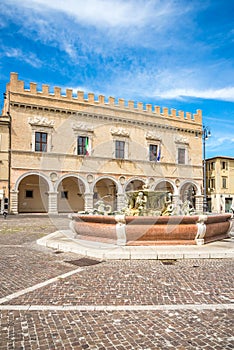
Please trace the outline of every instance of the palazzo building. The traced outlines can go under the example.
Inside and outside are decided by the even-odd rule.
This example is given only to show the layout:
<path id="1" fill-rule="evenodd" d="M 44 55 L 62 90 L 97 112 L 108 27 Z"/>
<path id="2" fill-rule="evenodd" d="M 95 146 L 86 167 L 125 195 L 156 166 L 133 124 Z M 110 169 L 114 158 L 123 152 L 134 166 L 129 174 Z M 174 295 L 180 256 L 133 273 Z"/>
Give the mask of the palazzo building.
<path id="1" fill-rule="evenodd" d="M 208 211 L 213 212 L 222 213 L 229 212 L 234 209 L 234 157 L 217 156 L 206 160 L 206 174 L 207 178 L 206 181 L 208 189 L 207 195 Z"/>
<path id="2" fill-rule="evenodd" d="M 7 85 L 1 120 L 0 157 L 0 189 L 9 203 L 9 211 L 14 214 L 42 212 L 53 214 L 93 209 L 98 201 L 102 200 L 114 210 L 119 210 L 125 206 L 125 191 L 141 189 L 143 184 L 147 184 L 151 190 L 162 190 L 170 192 L 175 204 L 186 199 L 191 200 L 196 210 L 202 212 L 203 197 L 202 192 L 203 175 L 202 166 L 202 114 L 199 109 L 195 114 L 163 108 L 149 104 L 137 103 L 100 95 L 96 97 L 93 93 L 75 92 L 68 88 L 63 95 L 60 87 L 54 87 L 52 91 L 48 85 L 43 84 L 40 90 L 36 83 L 31 82 L 27 90 L 24 81 L 18 80 L 18 73 L 11 73 L 10 81 Z M 7 138 L 6 130 L 10 131 Z"/>

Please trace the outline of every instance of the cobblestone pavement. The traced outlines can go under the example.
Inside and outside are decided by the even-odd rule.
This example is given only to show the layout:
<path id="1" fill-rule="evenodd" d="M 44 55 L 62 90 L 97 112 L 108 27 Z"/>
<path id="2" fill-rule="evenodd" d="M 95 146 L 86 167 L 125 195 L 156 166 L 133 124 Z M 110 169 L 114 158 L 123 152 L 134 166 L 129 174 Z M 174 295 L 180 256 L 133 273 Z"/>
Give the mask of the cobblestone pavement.
<path id="1" fill-rule="evenodd" d="M 0 349 L 78 349 L 90 349 L 94 350 L 107 349 L 178 349 L 234 349 L 234 296 L 233 275 L 234 259 L 192 259 L 172 261 L 145 260 L 141 261 L 98 261 L 73 254 L 56 251 L 37 245 L 36 240 L 46 234 L 61 229 L 67 229 L 69 221 L 66 216 L 50 218 L 42 215 L 28 216 L 9 216 L 6 220 L 0 219 Z"/>

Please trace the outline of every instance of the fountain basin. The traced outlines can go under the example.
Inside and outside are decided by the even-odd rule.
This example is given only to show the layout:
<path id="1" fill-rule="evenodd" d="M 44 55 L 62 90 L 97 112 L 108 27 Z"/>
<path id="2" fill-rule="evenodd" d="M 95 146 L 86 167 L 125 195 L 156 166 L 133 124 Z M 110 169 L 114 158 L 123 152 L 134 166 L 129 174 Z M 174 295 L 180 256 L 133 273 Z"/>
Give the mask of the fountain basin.
<path id="1" fill-rule="evenodd" d="M 79 239 L 91 240 L 108 243 L 116 243 L 119 245 L 141 246 L 152 245 L 185 245 L 202 244 L 224 239 L 229 237 L 229 233 L 231 226 L 231 214 L 194 215 L 190 216 L 130 216 L 118 215 L 114 216 L 106 215 L 88 215 L 70 214 L 71 223 L 70 226 Z"/>

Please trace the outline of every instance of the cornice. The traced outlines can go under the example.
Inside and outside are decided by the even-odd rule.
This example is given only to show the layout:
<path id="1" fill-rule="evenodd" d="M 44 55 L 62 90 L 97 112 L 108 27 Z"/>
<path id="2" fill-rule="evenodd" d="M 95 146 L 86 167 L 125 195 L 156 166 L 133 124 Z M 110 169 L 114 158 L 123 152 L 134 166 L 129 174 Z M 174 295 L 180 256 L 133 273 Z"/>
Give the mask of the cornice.
<path id="1" fill-rule="evenodd" d="M 163 124 L 155 122 L 139 120 L 130 119 L 125 117 L 119 116 L 120 117 L 110 115 L 106 115 L 97 113 L 86 112 L 76 111 L 70 109 L 53 107 L 42 106 L 31 104 L 16 102 L 11 102 L 11 107 L 20 108 L 28 110 L 34 110 L 53 113 L 60 113 L 68 115 L 79 116 L 88 119 L 100 120 L 101 121 L 113 123 L 114 122 L 122 123 L 127 125 L 131 125 L 144 127 L 155 128 L 163 130 L 169 130 L 183 132 L 191 134 L 196 134 L 202 135 L 202 131 L 195 129 L 197 125 L 198 129 L 200 125 L 195 123 L 191 123 L 195 128 L 193 129 L 182 127 L 173 126 L 168 124 L 163 123 Z M 143 114 L 138 112 L 132 111 L 133 114 Z M 97 107 L 100 109 L 100 106 Z M 186 123 L 190 122 L 186 121 Z"/>

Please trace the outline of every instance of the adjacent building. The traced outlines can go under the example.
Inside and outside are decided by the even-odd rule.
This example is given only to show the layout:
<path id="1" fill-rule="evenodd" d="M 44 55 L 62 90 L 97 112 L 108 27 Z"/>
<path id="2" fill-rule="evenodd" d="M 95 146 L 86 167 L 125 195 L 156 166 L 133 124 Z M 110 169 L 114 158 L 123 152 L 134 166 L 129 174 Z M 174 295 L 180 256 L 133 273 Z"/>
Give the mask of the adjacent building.
<path id="1" fill-rule="evenodd" d="M 36 83 L 31 83 L 26 89 L 24 81 L 18 80 L 18 73 L 11 73 L 10 80 L 6 88 L 6 97 L 1 119 L 0 189 L 9 200 L 11 213 L 21 213 L 44 212 L 51 214 L 66 212 L 73 212 L 92 209 L 101 200 L 113 210 L 119 210 L 126 205 L 125 198 L 125 191 L 140 189 L 145 183 L 151 190 L 170 191 L 174 204 L 189 198 L 197 211 L 201 212 L 203 203 L 202 188 L 203 179 L 202 160 L 202 114 L 199 109 L 195 114 L 146 104 L 107 97 L 100 95 L 96 97 L 93 93 L 84 94 L 84 92 L 67 89 L 63 94 L 60 87 L 51 88 L 43 83 L 40 89 Z M 11 134 L 6 134 L 7 129 Z"/>
<path id="2" fill-rule="evenodd" d="M 232 211 L 232 207 L 234 210 L 234 157 L 216 156 L 218 157 L 213 157 L 206 160 L 207 194 L 207 198 L 208 210 L 211 212 L 223 213 Z"/>
<path id="3" fill-rule="evenodd" d="M 9 188 L 10 182 L 9 183 L 10 170 L 9 153 L 10 146 L 9 142 L 10 142 L 9 136 L 10 134 L 9 129 L 10 125 L 9 121 L 9 117 L 5 117 L 1 117 L 0 120 L 0 213 L 4 212 L 3 211 L 8 209 L 8 198 Z"/>

